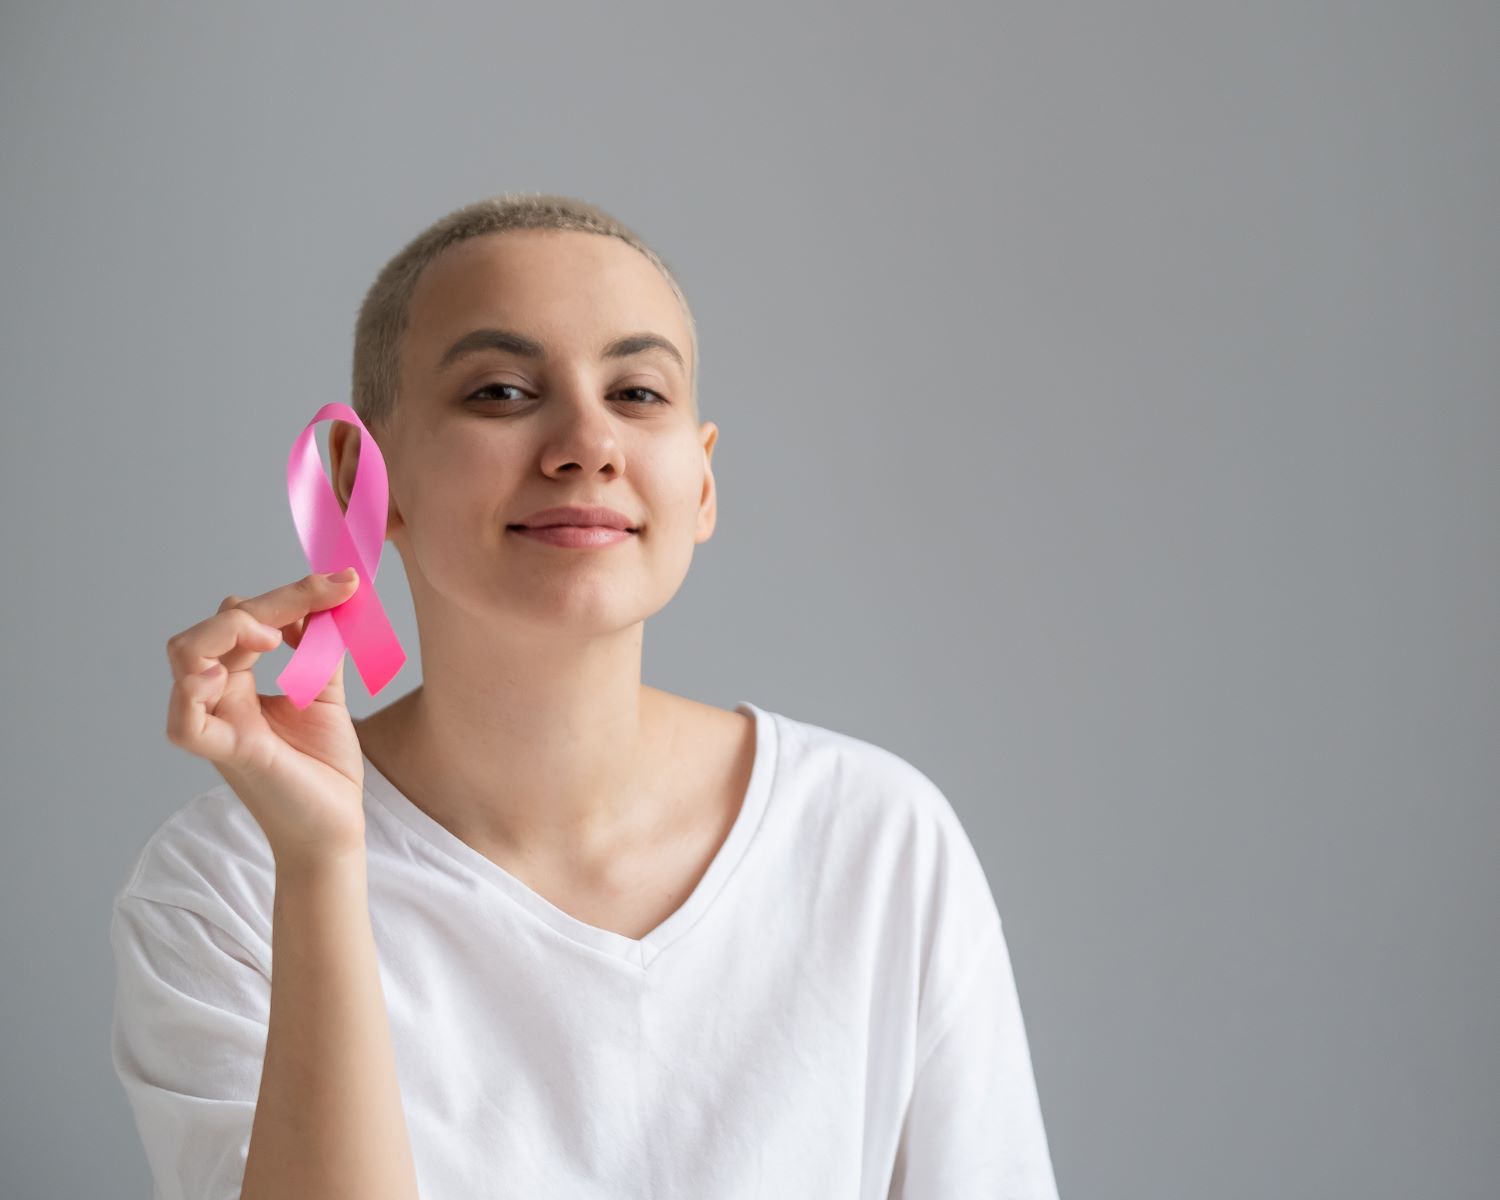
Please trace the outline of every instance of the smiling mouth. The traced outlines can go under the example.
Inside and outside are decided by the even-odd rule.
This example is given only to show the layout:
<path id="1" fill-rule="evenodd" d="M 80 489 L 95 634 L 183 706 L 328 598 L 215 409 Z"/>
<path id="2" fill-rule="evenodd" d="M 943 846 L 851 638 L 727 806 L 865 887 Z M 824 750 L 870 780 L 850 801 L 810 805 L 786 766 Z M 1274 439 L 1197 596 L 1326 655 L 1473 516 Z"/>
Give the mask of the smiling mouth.
<path id="1" fill-rule="evenodd" d="M 639 527 L 629 527 L 619 530 L 614 526 L 584 525 L 574 525 L 570 523 L 560 523 L 554 525 L 534 526 L 536 527 L 516 524 L 506 525 L 507 529 L 516 530 L 562 528 L 607 529 L 632 533 L 639 533 Z"/>

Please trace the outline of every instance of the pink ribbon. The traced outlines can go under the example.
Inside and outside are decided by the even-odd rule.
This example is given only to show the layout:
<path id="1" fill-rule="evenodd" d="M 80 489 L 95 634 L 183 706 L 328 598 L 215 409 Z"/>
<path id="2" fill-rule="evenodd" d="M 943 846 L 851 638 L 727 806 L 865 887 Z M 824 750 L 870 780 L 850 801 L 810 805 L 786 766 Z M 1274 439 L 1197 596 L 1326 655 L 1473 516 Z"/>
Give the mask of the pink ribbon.
<path id="1" fill-rule="evenodd" d="M 347 648 L 370 695 L 376 695 L 399 671 L 407 660 L 373 585 L 385 541 L 389 484 L 386 466 L 377 444 L 355 411 L 341 402 L 329 402 L 319 409 L 293 444 L 288 460 L 287 485 L 293 518 L 306 559 L 315 573 L 333 573 L 353 565 L 359 576 L 359 584 L 348 599 L 332 608 L 309 613 L 299 645 L 276 681 L 298 709 L 305 709 L 327 685 Z M 314 426 L 336 418 L 360 428 L 359 456 L 347 513 L 343 512 L 322 464 Z"/>

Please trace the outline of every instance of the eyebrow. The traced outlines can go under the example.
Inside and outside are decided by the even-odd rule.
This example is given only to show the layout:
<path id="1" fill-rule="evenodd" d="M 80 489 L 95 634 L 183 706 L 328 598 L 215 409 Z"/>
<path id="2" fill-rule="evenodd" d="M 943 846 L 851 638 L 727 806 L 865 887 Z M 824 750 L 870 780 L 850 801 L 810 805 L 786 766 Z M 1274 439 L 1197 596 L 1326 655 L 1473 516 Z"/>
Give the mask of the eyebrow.
<path id="1" fill-rule="evenodd" d="M 499 351 L 545 362 L 547 355 L 544 345 L 535 339 L 515 331 L 493 328 L 479 328 L 464 334 L 446 350 L 435 366 L 435 371 L 439 373 L 461 359 L 487 351 Z M 600 354 L 601 359 L 615 359 L 628 357 L 652 350 L 665 352 L 673 358 L 685 373 L 686 365 L 682 355 L 669 339 L 650 332 L 639 332 L 622 336 L 605 345 Z"/>

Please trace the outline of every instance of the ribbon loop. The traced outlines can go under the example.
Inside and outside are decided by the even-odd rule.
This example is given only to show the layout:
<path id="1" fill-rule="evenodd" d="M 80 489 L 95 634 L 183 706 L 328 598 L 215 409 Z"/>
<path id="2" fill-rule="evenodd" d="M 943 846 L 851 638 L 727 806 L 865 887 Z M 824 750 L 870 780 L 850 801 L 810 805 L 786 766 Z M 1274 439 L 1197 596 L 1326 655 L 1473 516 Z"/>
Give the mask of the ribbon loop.
<path id="1" fill-rule="evenodd" d="M 305 709 L 331 679 L 347 648 L 368 692 L 373 696 L 386 686 L 407 660 L 373 585 L 385 540 L 388 505 L 388 475 L 381 451 L 359 416 L 346 404 L 331 401 L 320 408 L 294 442 L 288 458 L 287 485 L 292 515 L 305 556 L 314 573 L 330 573 L 354 566 L 360 581 L 351 597 L 333 608 L 309 613 L 298 647 L 276 681 L 298 709 Z M 347 512 L 342 511 L 322 463 L 314 430 L 324 420 L 344 420 L 361 430 L 358 464 Z"/>

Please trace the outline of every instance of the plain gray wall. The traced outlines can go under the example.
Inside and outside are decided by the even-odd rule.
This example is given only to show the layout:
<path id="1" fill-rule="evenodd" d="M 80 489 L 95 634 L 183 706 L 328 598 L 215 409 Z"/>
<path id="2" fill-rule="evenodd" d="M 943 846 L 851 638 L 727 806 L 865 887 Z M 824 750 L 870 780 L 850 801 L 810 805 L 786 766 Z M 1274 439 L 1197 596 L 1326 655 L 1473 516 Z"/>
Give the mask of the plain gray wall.
<path id="1" fill-rule="evenodd" d="M 423 225 L 460 204 L 506 189 L 560 191 L 598 202 L 643 233 L 679 273 L 702 329 L 702 416 L 719 424 L 720 523 L 674 602 L 647 626 L 647 681 L 725 707 L 741 698 L 890 747 L 944 788 L 980 850 L 1007 927 L 1060 1187 L 1066 1198 L 1490 1198 L 1500 1192 L 1497 884 L 1500 760 L 1500 5 L 1372 3 L 435 7 L 394 15 L 361 5 L 7 5 L 0 20 L 0 371 L 3 435 L 5 689 L 0 1191 L 8 1197 L 146 1196 L 146 1164 L 108 1055 L 110 898 L 147 834 L 218 775 L 164 740 L 167 636 L 213 612 L 225 593 L 254 594 L 305 572 L 284 493 L 287 448 L 321 403 L 346 399 L 354 309 L 378 267 Z M 388 548 L 379 586 L 408 648 L 416 636 L 399 557 Z M 375 701 L 345 669 L 357 716 L 415 685 L 416 661 Z M 286 650 L 262 662 L 267 692 Z"/>

